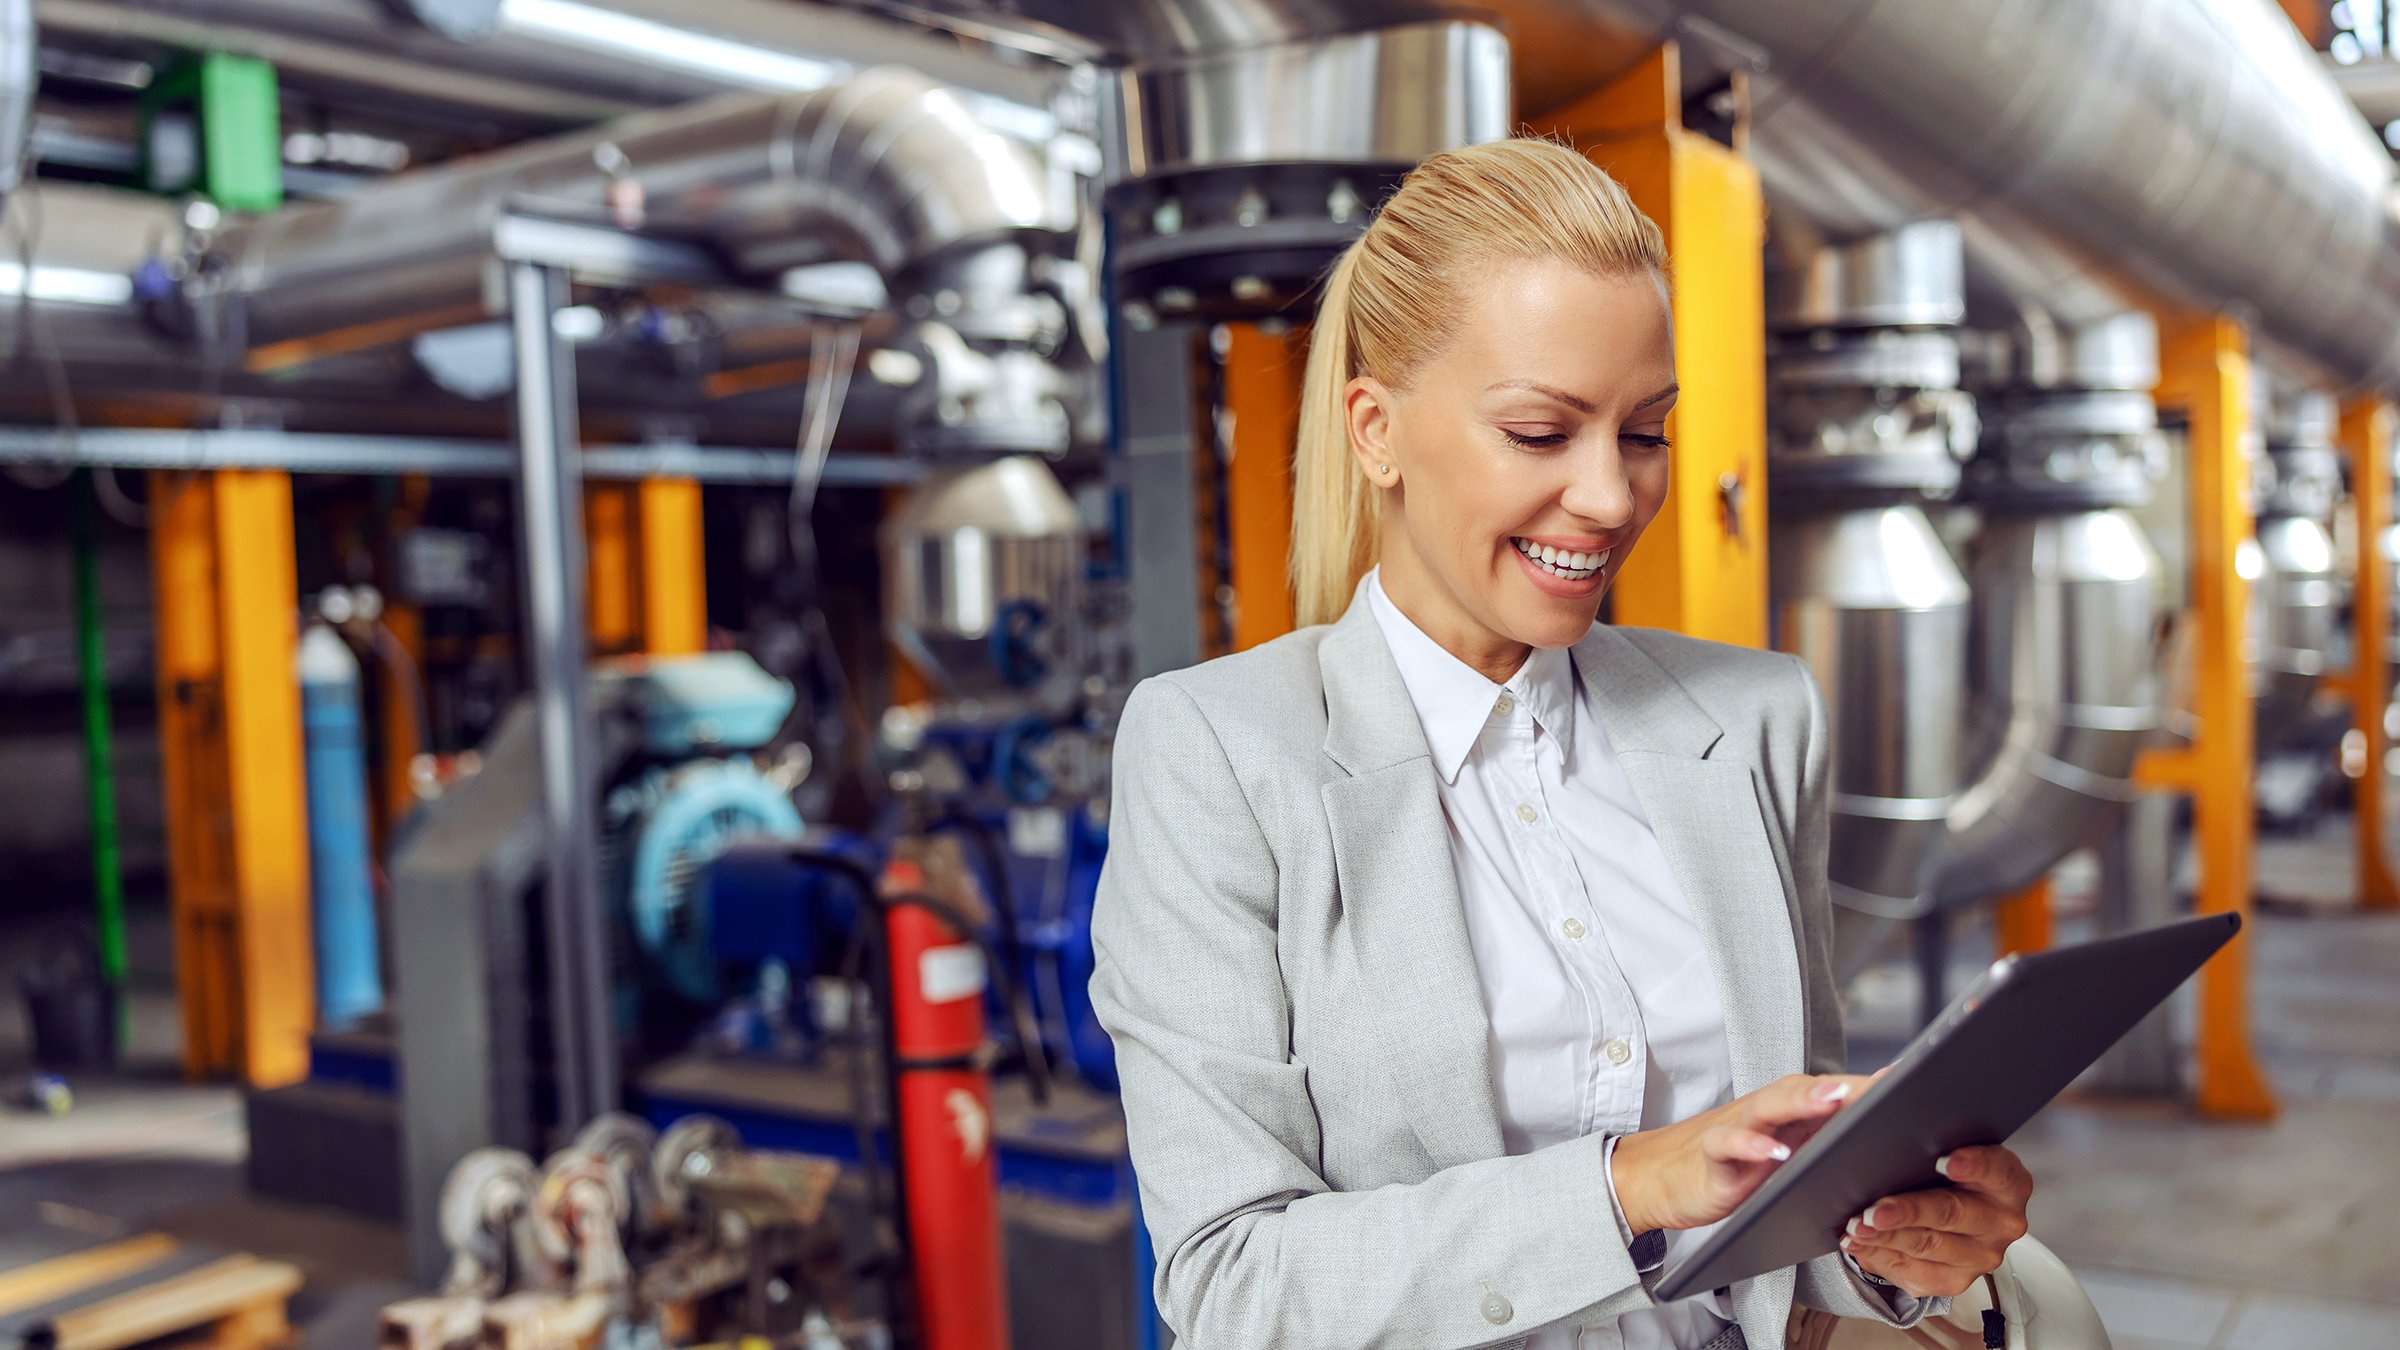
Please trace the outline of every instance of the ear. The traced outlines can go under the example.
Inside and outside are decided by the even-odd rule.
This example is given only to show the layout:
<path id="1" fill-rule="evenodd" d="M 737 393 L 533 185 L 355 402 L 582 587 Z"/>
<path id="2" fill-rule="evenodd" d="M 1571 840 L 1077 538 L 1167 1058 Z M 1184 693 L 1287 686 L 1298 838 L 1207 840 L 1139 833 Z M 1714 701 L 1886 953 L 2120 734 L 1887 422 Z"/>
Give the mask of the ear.
<path id="1" fill-rule="evenodd" d="M 1391 390 L 1369 375 L 1352 378 L 1343 393 L 1343 405 L 1350 448 L 1368 482 L 1378 488 L 1397 485 L 1403 470 L 1392 455 L 1392 424 L 1395 400 Z"/>

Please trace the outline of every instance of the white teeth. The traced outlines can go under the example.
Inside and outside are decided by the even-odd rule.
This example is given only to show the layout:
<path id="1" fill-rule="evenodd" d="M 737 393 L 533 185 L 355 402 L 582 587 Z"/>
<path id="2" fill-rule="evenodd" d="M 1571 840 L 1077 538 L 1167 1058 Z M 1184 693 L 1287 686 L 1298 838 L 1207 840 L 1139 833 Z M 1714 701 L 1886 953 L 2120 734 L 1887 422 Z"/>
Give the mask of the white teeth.
<path id="1" fill-rule="evenodd" d="M 1607 564 L 1613 549 L 1590 553 L 1562 550 L 1520 539 L 1512 539 L 1512 544 L 1531 561 L 1553 575 L 1572 580 L 1585 580 Z"/>

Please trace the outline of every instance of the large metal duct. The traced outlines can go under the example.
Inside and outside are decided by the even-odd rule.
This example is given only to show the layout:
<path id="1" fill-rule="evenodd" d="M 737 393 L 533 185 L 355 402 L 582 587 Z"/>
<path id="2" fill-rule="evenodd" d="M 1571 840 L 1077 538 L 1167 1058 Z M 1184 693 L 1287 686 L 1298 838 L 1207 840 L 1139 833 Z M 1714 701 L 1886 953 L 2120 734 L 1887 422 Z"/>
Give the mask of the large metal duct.
<path id="1" fill-rule="evenodd" d="M 2160 446 L 2149 388 L 2155 381 L 2155 357 L 2143 368 L 2144 324 L 2132 315 L 2108 325 L 2114 339 L 2082 347 L 2093 361 L 2064 386 L 2001 388 L 1979 399 L 1985 432 L 1963 494 L 1981 518 L 1964 552 L 1973 599 L 1968 638 L 1968 759 L 1973 775 L 1949 812 L 1950 844 L 1935 890 L 1942 904 L 1967 904 L 2018 890 L 2041 878 L 2062 856 L 2099 840 L 2137 790 L 2130 779 L 2140 748 L 2163 722 L 2160 664 L 2166 601 L 2163 563 L 2128 509 L 2147 500 Z"/>
<path id="2" fill-rule="evenodd" d="M 497 231 L 528 218 L 633 230 L 704 243 L 739 280 L 770 288 L 794 269 L 838 261 L 872 266 L 923 338 L 915 346 L 942 397 L 926 401 L 925 436 L 982 449 L 1056 451 L 1068 440 L 1067 386 L 1044 354 L 1060 343 L 1076 286 L 1067 257 L 1081 220 L 1076 179 L 1024 141 L 987 128 L 957 94 L 911 72 L 885 67 L 817 92 L 787 96 L 729 96 L 399 177 L 343 200 L 299 207 L 226 230 L 197 274 L 194 293 L 212 326 L 255 354 L 283 343 L 307 354 L 380 344 L 499 313 L 504 304 L 493 275 Z"/>
<path id="3" fill-rule="evenodd" d="M 2341 460 L 2334 444 L 2336 410 L 2332 398 L 2312 390 L 2272 389 L 2265 435 L 2266 467 L 2254 534 L 2262 571 L 2253 587 L 2254 700 L 2259 748 L 2271 751 L 2294 735 L 2317 730 L 2325 703 L 2323 677 L 2345 664 L 2343 597 L 2331 525 L 2341 490 Z"/>
<path id="4" fill-rule="evenodd" d="M 924 29 L 833 6 L 774 0 L 36 0 L 46 41 L 137 57 L 192 50 L 241 52 L 274 62 L 285 81 L 311 92 L 420 115 L 435 108 L 517 126 L 554 129 L 737 91 L 789 93 L 824 87 L 880 65 L 905 65 L 966 94 L 985 118 L 1029 136 L 1047 135 L 1065 68 L 1044 59 L 1001 60 Z"/>
<path id="5" fill-rule="evenodd" d="M 0 201 L 4 201 L 24 176 L 38 82 L 38 50 L 31 0 L 0 0 Z"/>
<path id="6" fill-rule="evenodd" d="M 1765 59 L 1754 81 L 1753 149 L 1764 165 L 1779 160 L 1815 165 L 1814 181 L 1843 196 L 1854 228 L 1885 228 L 1925 216 L 1955 216 L 2002 237 L 2050 239 L 2136 289 L 2201 308 L 2248 313 L 2263 336 L 2300 353 L 2342 382 L 2400 385 L 2400 248 L 2395 248 L 2391 156 L 2331 82 L 2280 10 L 2264 0 L 2032 0 L 2004 5 L 1891 4 L 1868 0 L 1606 0 L 1619 23 L 1669 33 L 1678 23 L 1729 34 Z"/>
<path id="7" fill-rule="evenodd" d="M 1803 237 L 1788 212 L 1779 219 L 1769 288 L 1770 586 L 1776 646 L 1806 659 L 1827 695 L 1834 757 L 1830 878 L 1844 914 L 1837 931 L 1837 963 L 1846 975 L 1874 951 L 1888 925 L 1927 909 L 1954 795 L 1961 785 L 1960 732 L 1969 588 L 1919 504 L 1952 493 L 1977 426 L 1972 402 L 1961 390 L 1956 325 L 1965 312 L 1959 237 L 1951 223 L 1933 220 L 1839 246 Z"/>

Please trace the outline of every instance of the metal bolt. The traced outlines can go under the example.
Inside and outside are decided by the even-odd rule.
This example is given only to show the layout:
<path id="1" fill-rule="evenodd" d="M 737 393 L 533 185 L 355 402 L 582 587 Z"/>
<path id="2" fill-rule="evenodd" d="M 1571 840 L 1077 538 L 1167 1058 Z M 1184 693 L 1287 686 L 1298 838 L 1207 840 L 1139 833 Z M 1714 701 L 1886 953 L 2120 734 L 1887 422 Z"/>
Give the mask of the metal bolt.
<path id="1" fill-rule="evenodd" d="M 946 317 L 957 313 L 961 304 L 961 298 L 955 290 L 944 289 L 937 292 L 933 298 L 933 307 L 936 314 Z"/>
<path id="2" fill-rule="evenodd" d="M 1190 310 L 1196 303 L 1197 297 L 1191 289 L 1179 286 L 1161 287 L 1156 293 L 1155 300 L 1160 310 L 1165 311 Z"/>
<path id="3" fill-rule="evenodd" d="M 1163 236 L 1177 234 L 1183 226 L 1183 213 L 1179 199 L 1168 198 L 1163 200 L 1153 209 L 1152 224 L 1154 232 Z"/>
<path id="4" fill-rule="evenodd" d="M 1236 223 L 1243 227 L 1256 226 L 1265 220 L 1269 213 L 1269 202 L 1257 188 L 1253 187 L 1245 190 L 1237 201 L 1235 212 Z"/>
<path id="5" fill-rule="evenodd" d="M 1327 207 L 1329 218 L 1336 222 L 1347 222 L 1357 213 L 1362 203 L 1355 189 L 1345 178 L 1336 182 L 1328 194 Z"/>
<path id="6" fill-rule="evenodd" d="M 1263 299 L 1270 294 L 1271 288 L 1269 284 L 1264 278 L 1253 275 L 1245 275 L 1234 278 L 1231 283 L 1231 292 L 1238 299 L 1248 302 L 1255 302 Z"/>
<path id="7" fill-rule="evenodd" d="M 1744 485 L 1738 472 L 1728 470 L 1718 478 L 1718 489 L 1725 532 L 1730 539 L 1738 541 L 1742 538 L 1741 511 L 1745 493 Z"/>

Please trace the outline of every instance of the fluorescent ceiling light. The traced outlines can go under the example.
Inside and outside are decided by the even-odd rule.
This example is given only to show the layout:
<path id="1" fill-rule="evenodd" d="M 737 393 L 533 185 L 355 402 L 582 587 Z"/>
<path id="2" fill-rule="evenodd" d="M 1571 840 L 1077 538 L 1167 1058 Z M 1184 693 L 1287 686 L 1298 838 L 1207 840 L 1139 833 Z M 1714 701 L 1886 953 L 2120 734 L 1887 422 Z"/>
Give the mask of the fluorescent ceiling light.
<path id="1" fill-rule="evenodd" d="M 30 290 L 31 299 L 104 306 L 123 305 L 132 298 L 133 286 L 130 276 L 77 268 L 35 266 L 32 270 L 30 289 L 26 284 L 26 271 L 19 262 L 0 260 L 0 295 L 23 296 Z"/>

